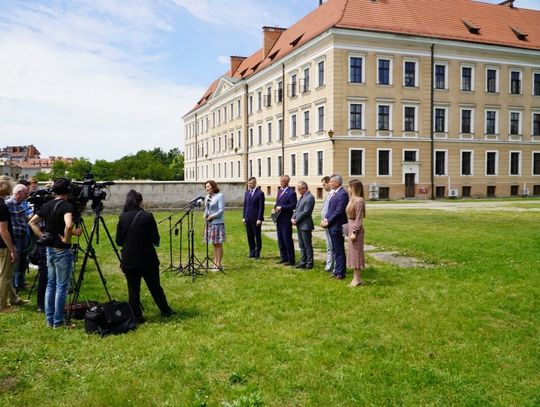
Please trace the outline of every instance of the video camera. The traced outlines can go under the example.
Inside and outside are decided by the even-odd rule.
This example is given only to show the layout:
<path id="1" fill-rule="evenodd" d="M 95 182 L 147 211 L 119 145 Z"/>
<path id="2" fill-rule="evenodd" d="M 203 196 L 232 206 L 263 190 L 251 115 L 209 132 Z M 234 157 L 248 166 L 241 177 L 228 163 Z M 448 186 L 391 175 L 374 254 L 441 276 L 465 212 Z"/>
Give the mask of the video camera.
<path id="1" fill-rule="evenodd" d="M 83 178 L 83 182 L 72 182 L 71 185 L 70 195 L 68 201 L 75 205 L 85 204 L 89 201 L 92 202 L 91 206 L 94 211 L 101 211 L 103 207 L 102 201 L 106 199 L 107 195 L 105 190 L 109 185 L 114 185 L 114 181 L 96 182 L 93 178 L 93 174 L 89 173 L 86 173 Z"/>

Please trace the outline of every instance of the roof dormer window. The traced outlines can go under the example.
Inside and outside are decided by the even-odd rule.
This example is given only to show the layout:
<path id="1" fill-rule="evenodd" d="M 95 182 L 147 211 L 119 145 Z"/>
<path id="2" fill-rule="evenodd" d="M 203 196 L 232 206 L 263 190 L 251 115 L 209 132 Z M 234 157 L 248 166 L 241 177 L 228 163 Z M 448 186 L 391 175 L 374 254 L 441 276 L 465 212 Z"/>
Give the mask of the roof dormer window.
<path id="1" fill-rule="evenodd" d="M 527 37 L 528 35 L 518 28 L 514 26 L 510 26 L 511 29 L 518 39 L 523 41 L 527 41 Z"/>
<path id="2" fill-rule="evenodd" d="M 471 22 L 467 20 L 463 19 L 462 21 L 465 26 L 470 33 L 472 34 L 476 34 L 476 35 L 480 34 L 480 27 Z"/>

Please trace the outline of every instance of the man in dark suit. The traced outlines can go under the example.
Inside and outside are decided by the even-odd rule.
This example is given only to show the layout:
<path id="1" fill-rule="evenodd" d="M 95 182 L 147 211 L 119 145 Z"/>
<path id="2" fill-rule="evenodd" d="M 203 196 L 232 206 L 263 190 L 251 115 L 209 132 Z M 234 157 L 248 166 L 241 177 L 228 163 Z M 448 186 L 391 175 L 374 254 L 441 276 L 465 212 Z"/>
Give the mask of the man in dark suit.
<path id="1" fill-rule="evenodd" d="M 257 186 L 257 182 L 255 176 L 248 179 L 248 189 L 245 193 L 244 197 L 243 214 L 243 222 L 246 227 L 247 236 L 249 247 L 249 257 L 252 258 L 259 259 L 262 246 L 261 229 L 264 218 L 265 200 L 265 195 Z"/>
<path id="2" fill-rule="evenodd" d="M 348 222 L 347 216 L 345 211 L 349 200 L 349 195 L 342 186 L 343 180 L 341 176 L 335 174 L 330 177 L 330 185 L 335 192 L 330 199 L 326 216 L 323 220 L 321 226 L 327 228 L 330 234 L 335 261 L 334 270 L 332 277 L 339 279 L 344 279 L 346 270 L 346 260 L 344 242 L 344 238 L 342 230 L 342 225 Z"/>
<path id="3" fill-rule="evenodd" d="M 312 229 L 314 229 L 314 225 L 312 215 L 315 204 L 315 198 L 309 191 L 307 183 L 301 180 L 296 187 L 301 196 L 297 203 L 295 211 L 291 220 L 292 224 L 297 226 L 299 244 L 301 255 L 301 259 L 297 267 L 298 268 L 313 269 L 313 263 Z"/>
<path id="4" fill-rule="evenodd" d="M 295 191 L 289 187 L 290 178 L 287 174 L 280 177 L 280 188 L 277 195 L 275 207 L 272 210 L 272 216 L 277 228 L 278 244 L 280 252 L 280 263 L 286 264 L 290 266 L 295 266 L 295 256 L 294 245 L 292 237 L 292 226 L 291 219 L 297 203 L 297 199 Z"/>

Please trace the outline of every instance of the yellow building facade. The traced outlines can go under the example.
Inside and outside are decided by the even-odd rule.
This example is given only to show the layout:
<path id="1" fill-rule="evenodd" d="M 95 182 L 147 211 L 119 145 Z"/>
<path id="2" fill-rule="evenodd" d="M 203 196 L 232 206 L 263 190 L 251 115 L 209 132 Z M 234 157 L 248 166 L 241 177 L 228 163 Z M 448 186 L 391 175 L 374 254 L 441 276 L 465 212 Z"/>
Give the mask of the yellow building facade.
<path id="1" fill-rule="evenodd" d="M 344 28 L 336 24 L 278 58 L 271 58 L 288 46 L 295 48 L 295 41 L 282 41 L 289 30 L 263 28 L 264 47 L 250 58 L 231 57 L 231 70 L 216 81 L 195 108 L 185 116 L 185 176 L 188 181 L 244 182 L 253 175 L 267 195 L 275 197 L 281 173 L 291 176 L 291 185 L 303 179 L 322 198 L 321 177 L 340 173 L 346 181 L 356 178 L 361 180 L 370 199 L 387 199 L 540 195 L 540 50 L 418 35 Z M 540 27 L 540 12 L 533 14 Z"/>

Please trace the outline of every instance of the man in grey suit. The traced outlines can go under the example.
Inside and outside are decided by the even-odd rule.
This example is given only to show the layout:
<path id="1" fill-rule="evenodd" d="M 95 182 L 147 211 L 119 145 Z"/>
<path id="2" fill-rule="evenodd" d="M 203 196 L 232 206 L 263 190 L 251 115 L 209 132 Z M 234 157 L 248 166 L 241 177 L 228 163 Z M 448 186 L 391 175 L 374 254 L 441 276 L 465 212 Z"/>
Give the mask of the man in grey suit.
<path id="1" fill-rule="evenodd" d="M 321 211 L 321 220 L 325 219 L 327 215 L 329 203 L 332 196 L 334 192 L 330 185 L 330 176 L 324 176 L 321 181 L 323 188 L 328 194 L 323 204 Z M 326 258 L 325 271 L 332 273 L 334 266 L 334 257 L 332 249 L 332 244 L 329 231 L 325 228 L 326 246 Z"/>
<path id="2" fill-rule="evenodd" d="M 314 229 L 314 225 L 312 215 L 315 204 L 314 196 L 310 192 L 307 183 L 301 180 L 296 187 L 301 196 L 298 200 L 295 211 L 290 222 L 297 227 L 299 244 L 301 255 L 301 261 L 296 267 L 302 269 L 313 269 L 313 263 L 312 229 Z"/>

